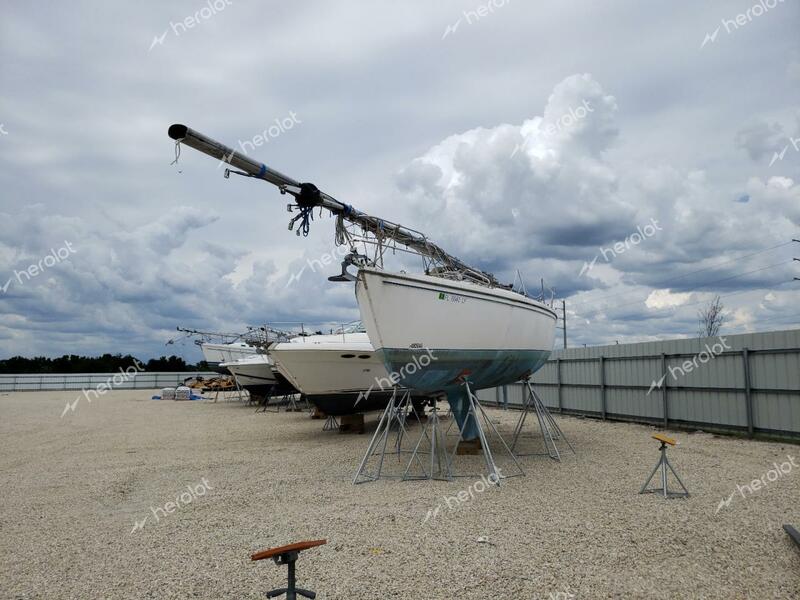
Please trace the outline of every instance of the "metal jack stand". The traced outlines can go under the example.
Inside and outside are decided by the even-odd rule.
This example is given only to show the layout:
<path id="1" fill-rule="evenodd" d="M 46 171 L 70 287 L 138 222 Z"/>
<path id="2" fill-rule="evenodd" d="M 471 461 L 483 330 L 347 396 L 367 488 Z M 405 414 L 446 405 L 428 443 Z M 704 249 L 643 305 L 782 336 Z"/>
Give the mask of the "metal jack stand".
<path id="1" fill-rule="evenodd" d="M 235 392 L 231 391 L 229 396 L 226 399 L 224 394 L 223 397 L 226 400 L 232 400 L 231 396 L 235 395 L 236 399 L 237 399 L 241 402 L 245 401 L 243 397 L 243 390 L 238 381 L 234 376 Z"/>
<path id="2" fill-rule="evenodd" d="M 499 486 L 502 479 L 525 475 L 524 471 L 517 460 L 514 454 L 489 418 L 476 396 L 472 392 L 466 378 L 463 383 L 466 389 L 469 406 L 467 415 L 459 430 L 459 438 L 450 457 L 451 465 L 463 437 L 463 433 L 472 418 L 477 428 L 482 451 L 489 474 L 489 480 L 496 485 Z M 494 459 L 481 419 L 500 441 L 502 445 L 512 460 L 519 473 L 512 475 L 501 474 Z"/>
<path id="3" fill-rule="evenodd" d="M 674 446 L 677 441 L 662 434 L 656 434 L 651 437 L 657 440 L 661 443 L 660 448 L 660 459 L 641 489 L 639 494 L 650 493 L 663 493 L 664 498 L 688 497 L 689 493 L 669 461 L 666 452 L 667 445 Z M 667 470 L 668 468 L 673 474 L 683 490 L 683 492 L 671 492 L 668 488 Z M 661 469 L 661 488 L 646 489 L 659 468 Z"/>
<path id="4" fill-rule="evenodd" d="M 244 403 L 243 395 L 243 391 L 238 382 L 234 377 L 234 389 L 217 389 L 214 398 L 214 404 L 218 401 L 220 393 L 222 391 L 222 401 L 229 401 L 235 398 Z"/>
<path id="5" fill-rule="evenodd" d="M 259 552 L 251 555 L 251 560 L 255 561 L 270 558 L 278 565 L 288 565 L 288 580 L 287 587 L 272 590 L 266 593 L 267 598 L 275 598 L 285 594 L 287 600 L 296 600 L 300 596 L 313 600 L 316 596 L 315 592 L 296 587 L 295 564 L 301 551 L 320 545 L 326 544 L 326 540 L 317 540 L 313 541 L 301 542 Z"/>
<path id="6" fill-rule="evenodd" d="M 297 403 L 296 394 L 291 394 L 287 396 L 289 397 L 285 397 L 288 401 L 287 407 L 285 409 L 286 412 L 301 412 L 302 410 Z"/>
<path id="7" fill-rule="evenodd" d="M 369 481 L 375 481 L 381 478 L 402 478 L 398 475 L 393 476 L 381 475 L 387 450 L 390 431 L 396 423 L 397 431 L 394 452 L 399 456 L 402 452 L 401 447 L 403 439 L 408 433 L 405 424 L 408 411 L 411 404 L 411 396 L 410 391 L 404 390 L 398 400 L 398 388 L 395 387 L 391 398 L 383 413 L 365 454 L 353 479 L 353 484 L 363 483 Z M 372 474 L 368 473 L 366 469 L 369 459 L 375 455 L 379 456 L 376 473 Z M 421 462 L 418 456 L 416 461 Z"/>
<path id="8" fill-rule="evenodd" d="M 532 406 L 536 414 L 544 442 L 546 453 L 516 453 L 517 456 L 547 455 L 554 460 L 560 461 L 560 454 L 555 442 L 562 439 L 566 442 L 570 450 L 575 454 L 574 449 L 538 395 L 534 390 L 529 380 L 525 381 L 528 393 L 515 429 L 511 450 L 514 451 L 519 440 L 528 413 Z"/>
<path id="9" fill-rule="evenodd" d="M 279 409 L 276 405 L 274 409 L 270 409 L 270 401 L 278 395 L 275 394 L 276 386 L 272 385 L 264 396 L 263 399 L 263 403 L 259 400 L 259 407 L 255 412 L 279 412 Z"/>
<path id="10" fill-rule="evenodd" d="M 784 531 L 788 534 L 791 540 L 800 548 L 800 533 L 793 526 L 788 524 L 784 524 L 783 527 Z"/>
<path id="11" fill-rule="evenodd" d="M 339 426 L 339 423 L 337 419 L 334 415 L 328 415 L 322 429 L 324 431 L 331 431 L 338 430 Z"/>
<path id="12" fill-rule="evenodd" d="M 427 423 L 423 428 L 422 433 L 413 451 L 402 480 L 424 480 L 428 479 L 448 481 L 452 481 L 453 477 L 449 458 L 446 450 L 445 435 L 441 428 L 436 399 L 432 400 L 432 406 Z M 410 470 L 415 459 L 422 465 L 422 475 L 409 475 Z M 420 454 L 428 454 L 430 458 L 429 465 L 429 470 L 425 470 L 424 463 L 418 458 Z M 420 450 L 424 440 L 427 440 L 430 447 L 430 451 Z"/>

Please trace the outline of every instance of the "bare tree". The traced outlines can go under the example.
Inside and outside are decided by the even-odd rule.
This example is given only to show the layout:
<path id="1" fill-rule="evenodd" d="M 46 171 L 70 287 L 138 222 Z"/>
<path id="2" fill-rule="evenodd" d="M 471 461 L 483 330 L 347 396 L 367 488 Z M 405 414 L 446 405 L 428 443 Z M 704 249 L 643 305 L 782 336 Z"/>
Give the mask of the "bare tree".
<path id="1" fill-rule="evenodd" d="M 716 296 L 706 307 L 698 311 L 699 324 L 698 325 L 698 333 L 699 337 L 712 337 L 718 335 L 725 321 L 726 316 L 723 312 L 724 306 L 721 302 L 719 296 Z"/>

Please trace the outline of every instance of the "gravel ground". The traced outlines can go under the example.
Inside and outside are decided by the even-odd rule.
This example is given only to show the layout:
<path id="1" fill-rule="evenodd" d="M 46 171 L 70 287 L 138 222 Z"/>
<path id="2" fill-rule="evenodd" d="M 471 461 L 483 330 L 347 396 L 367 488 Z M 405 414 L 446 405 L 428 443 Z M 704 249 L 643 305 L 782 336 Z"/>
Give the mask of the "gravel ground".
<path id="1" fill-rule="evenodd" d="M 674 433 L 680 443 L 669 455 L 693 495 L 688 499 L 667 500 L 637 492 L 659 455 L 649 427 L 565 417 L 556 419 L 578 452 L 558 463 L 540 455 L 521 459 L 528 476 L 509 479 L 500 487 L 481 492 L 479 457 L 455 457 L 459 474 L 477 474 L 448 483 L 383 481 L 354 486 L 350 482 L 370 436 L 322 432 L 322 423 L 303 413 L 259 413 L 238 403 L 150 401 L 150 391 L 113 391 L 89 404 L 82 398 L 74 412 L 59 416 L 76 392 L 0 394 L 0 595 L 4 598 L 264 598 L 264 592 L 285 582 L 285 567 L 249 560 L 250 552 L 299 540 L 326 538 L 329 544 L 303 553 L 298 564 L 298 583 L 317 591 L 319 599 L 654 598 L 800 598 L 800 554 L 780 528 L 784 522 L 800 527 L 800 466 L 743 498 L 736 490 L 792 457 L 800 465 L 800 446 L 747 441 L 700 433 Z M 489 410 L 501 431 L 511 431 L 517 413 Z M 179 507 L 156 518 L 151 510 L 172 501 Z M 463 491 L 467 501 L 444 500 Z M 377 416 L 368 419 L 368 433 L 374 428 Z M 531 438 L 525 445 L 534 450 L 539 441 Z"/>

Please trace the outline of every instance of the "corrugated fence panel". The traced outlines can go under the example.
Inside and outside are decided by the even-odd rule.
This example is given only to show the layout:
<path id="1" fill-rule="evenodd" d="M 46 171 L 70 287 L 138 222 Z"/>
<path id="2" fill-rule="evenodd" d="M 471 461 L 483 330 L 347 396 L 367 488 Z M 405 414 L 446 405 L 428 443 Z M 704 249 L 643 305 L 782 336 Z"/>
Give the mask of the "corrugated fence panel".
<path id="1" fill-rule="evenodd" d="M 601 409 L 600 400 L 600 394 L 598 389 L 590 387 L 567 387 L 562 389 L 562 405 L 564 410 L 569 410 L 590 413 L 600 413 Z"/>
<path id="2" fill-rule="evenodd" d="M 627 418 L 634 417 L 641 417 L 647 419 L 660 419 L 662 416 L 662 402 L 660 393 L 653 393 L 648 396 L 645 391 L 637 389 L 618 389 L 613 389 L 607 390 L 607 411 L 609 414 Z"/>
<path id="3" fill-rule="evenodd" d="M 747 424 L 745 399 L 743 393 L 733 392 L 706 391 L 670 389 L 668 399 L 669 419 L 689 423 L 745 428 Z"/>
<path id="4" fill-rule="evenodd" d="M 94 389 L 100 386 L 104 386 L 115 389 L 157 389 L 163 387 L 178 385 L 190 377 L 202 376 L 207 379 L 219 376 L 213 372 L 137 372 L 123 373 L 119 371 L 115 373 L 55 374 L 9 374 L 0 375 L 0 391 L 10 392 L 19 391 L 48 391 Z"/>
<path id="5" fill-rule="evenodd" d="M 769 389 L 800 389 L 800 352 L 790 353 L 750 354 L 751 384 L 754 388 Z"/>
<path id="6" fill-rule="evenodd" d="M 548 386 L 548 387 L 539 388 L 537 392 L 542 399 L 543 403 L 549 408 L 557 410 L 558 406 L 558 391 L 557 387 Z"/>
<path id="7" fill-rule="evenodd" d="M 724 387 L 739 388 L 744 388 L 744 373 L 741 355 L 737 353 L 710 357 L 706 354 L 695 355 L 691 357 L 671 357 L 666 360 L 667 367 L 666 372 L 667 376 L 665 382 L 667 386 L 676 388 L 687 387 L 720 388 Z"/>
<path id="8" fill-rule="evenodd" d="M 572 362 L 562 361 L 561 366 L 561 376 L 562 384 L 581 385 L 599 385 L 599 361 L 582 361 Z"/>
<path id="9" fill-rule="evenodd" d="M 561 405 L 565 411 L 602 416 L 604 381 L 606 417 L 664 423 L 664 393 L 667 398 L 667 423 L 713 428 L 781 434 L 800 438 L 800 329 L 696 339 L 683 339 L 554 351 L 549 362 L 533 377 L 533 383 L 546 405 L 558 410 L 560 389 Z M 522 402 L 524 386 L 509 386 L 509 405 L 518 405 Z M 560 361 L 560 388 L 557 365 Z M 602 356 L 604 379 L 600 372 Z M 747 372 L 745 366 L 745 348 L 747 352 Z"/>
<path id="10" fill-rule="evenodd" d="M 796 396 L 788 394 L 778 394 L 766 392 L 755 392 L 753 401 L 754 425 L 757 429 L 790 432 L 797 431 L 797 424 L 800 420 L 800 404 Z"/>
<path id="11" fill-rule="evenodd" d="M 642 386 L 647 388 L 654 380 L 657 381 L 662 375 L 660 358 L 630 358 L 626 359 L 605 360 L 606 384 L 612 386 L 616 385 L 623 386 Z"/>
<path id="12" fill-rule="evenodd" d="M 557 383 L 557 366 L 554 361 L 550 361 L 543 366 L 540 370 L 535 373 L 534 380 L 537 383 L 542 383 L 553 384 Z"/>

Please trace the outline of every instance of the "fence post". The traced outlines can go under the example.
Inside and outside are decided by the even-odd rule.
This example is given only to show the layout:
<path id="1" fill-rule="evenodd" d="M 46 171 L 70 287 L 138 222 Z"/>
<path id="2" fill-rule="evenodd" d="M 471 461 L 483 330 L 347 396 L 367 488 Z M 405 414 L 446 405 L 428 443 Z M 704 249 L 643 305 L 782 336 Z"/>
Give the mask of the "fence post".
<path id="1" fill-rule="evenodd" d="M 750 369 L 749 360 L 749 351 L 746 347 L 742 349 L 742 354 L 744 371 L 745 393 L 747 427 L 748 437 L 754 437 L 753 408 L 751 389 Z"/>
<path id="2" fill-rule="evenodd" d="M 661 371 L 664 378 L 662 389 L 662 406 L 663 422 L 663 426 L 666 430 L 668 427 L 668 407 L 667 384 L 668 386 L 666 375 L 666 356 L 663 352 L 661 355 Z"/>
<path id="3" fill-rule="evenodd" d="M 561 360 L 559 357 L 556 361 L 557 377 L 557 398 L 559 414 L 563 412 L 562 391 L 561 366 Z"/>
<path id="4" fill-rule="evenodd" d="M 606 420 L 607 409 L 606 404 L 606 395 L 605 378 L 604 357 L 602 354 L 599 358 L 600 372 L 601 401 L 601 409 L 602 419 Z"/>

